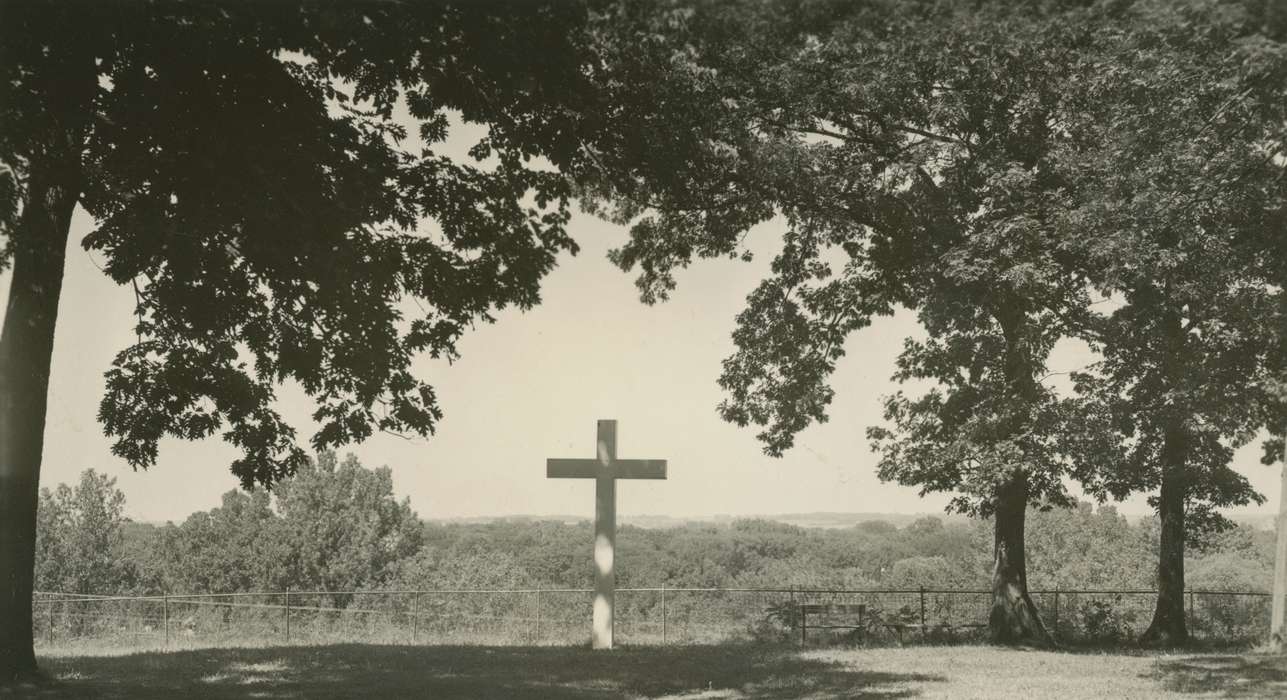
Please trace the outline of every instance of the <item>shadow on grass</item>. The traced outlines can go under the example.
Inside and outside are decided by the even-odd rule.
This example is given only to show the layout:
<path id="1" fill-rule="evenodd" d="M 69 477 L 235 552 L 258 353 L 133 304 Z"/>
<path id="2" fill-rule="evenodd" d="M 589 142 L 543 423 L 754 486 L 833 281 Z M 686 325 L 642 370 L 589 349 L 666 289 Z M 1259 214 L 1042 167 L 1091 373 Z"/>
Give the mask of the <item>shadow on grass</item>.
<path id="1" fill-rule="evenodd" d="M 1157 679 L 1167 690 L 1183 693 L 1215 693 L 1228 697 L 1287 697 L 1287 657 L 1278 655 L 1242 654 L 1187 656 L 1170 659 L 1160 658 L 1157 663 Z"/>
<path id="2" fill-rule="evenodd" d="M 837 662 L 804 658 L 791 649 L 750 646 L 708 646 L 620 649 L 606 653 L 577 648 L 533 647 L 433 647 L 343 644 L 326 646 L 204 650 L 112 656 L 50 657 L 41 662 L 49 681 L 0 691 L 8 697 L 169 699 L 230 698 L 403 698 L 605 698 L 640 697 L 780 699 L 806 697 L 890 698 L 918 697 L 922 685 L 946 680 L 940 675 L 867 671 Z"/>
<path id="3" fill-rule="evenodd" d="M 1133 641 L 1076 641 L 1057 644 L 1056 651 L 1072 654 L 1099 655 L 1110 654 L 1122 656 L 1143 657 L 1153 657 L 1162 654 L 1200 654 L 1204 655 L 1217 654 L 1236 655 L 1252 651 L 1253 642 L 1245 640 L 1196 640 L 1192 639 L 1183 645 L 1171 647 L 1160 647 L 1142 646 Z"/>

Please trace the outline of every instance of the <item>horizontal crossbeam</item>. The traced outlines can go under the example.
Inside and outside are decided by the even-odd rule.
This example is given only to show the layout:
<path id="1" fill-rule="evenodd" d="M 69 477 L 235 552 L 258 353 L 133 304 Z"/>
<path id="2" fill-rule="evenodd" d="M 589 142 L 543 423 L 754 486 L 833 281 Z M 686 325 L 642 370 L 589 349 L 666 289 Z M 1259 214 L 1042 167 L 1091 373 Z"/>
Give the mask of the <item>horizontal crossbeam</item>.
<path id="1" fill-rule="evenodd" d="M 595 459 L 547 459 L 547 478 L 596 478 L 600 476 L 607 476 L 617 479 L 666 479 L 667 460 L 643 460 L 637 459 L 615 460 L 606 465 Z"/>

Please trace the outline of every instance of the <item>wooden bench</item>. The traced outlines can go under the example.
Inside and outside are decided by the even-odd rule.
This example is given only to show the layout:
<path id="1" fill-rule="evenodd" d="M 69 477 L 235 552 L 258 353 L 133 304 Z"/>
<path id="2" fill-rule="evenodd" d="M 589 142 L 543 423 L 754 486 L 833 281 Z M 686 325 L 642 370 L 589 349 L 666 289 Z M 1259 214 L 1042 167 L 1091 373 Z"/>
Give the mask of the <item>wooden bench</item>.
<path id="1" fill-rule="evenodd" d="M 865 630 L 864 617 L 867 607 L 863 604 L 800 604 L 799 609 L 800 616 L 801 644 L 807 643 L 807 632 L 810 627 L 808 621 L 809 615 L 820 616 L 845 615 L 857 615 L 857 624 L 816 624 L 811 627 L 815 629 L 856 629 L 861 631 Z"/>

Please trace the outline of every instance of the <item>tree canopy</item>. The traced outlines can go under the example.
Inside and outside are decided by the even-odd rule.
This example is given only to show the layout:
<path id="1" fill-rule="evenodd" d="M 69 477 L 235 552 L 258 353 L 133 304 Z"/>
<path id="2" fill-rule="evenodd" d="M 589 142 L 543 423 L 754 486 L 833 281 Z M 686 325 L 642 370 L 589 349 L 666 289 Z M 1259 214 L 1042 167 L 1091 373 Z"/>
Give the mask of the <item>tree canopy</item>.
<path id="1" fill-rule="evenodd" d="M 1245 18 L 1195 6 L 1189 11 L 1150 15 L 1131 32 L 1105 43 L 1097 80 L 1087 83 L 1067 121 L 1073 144 L 1064 157 L 1077 195 L 1062 215 L 1065 234 L 1089 280 L 1115 309 L 1093 315 L 1078 334 L 1099 349 L 1103 360 L 1074 375 L 1084 412 L 1078 437 L 1082 481 L 1090 492 L 1121 498 L 1134 491 L 1153 492 L 1149 499 L 1162 515 L 1159 610 L 1147 639 L 1180 643 L 1187 637 L 1183 597 L 1185 538 L 1229 525 L 1214 508 L 1264 500 L 1230 465 L 1234 452 L 1270 424 L 1277 403 L 1268 392 L 1276 371 L 1269 360 L 1281 340 L 1280 260 L 1285 194 L 1282 165 L 1286 116 L 1282 99 L 1287 67 L 1281 47 L 1262 36 L 1249 35 Z"/>
<path id="2" fill-rule="evenodd" d="M 77 201 L 97 223 L 82 245 L 101 257 L 106 274 L 136 290 L 136 341 L 114 361 L 100 415 L 119 455 L 138 467 L 155 463 L 157 439 L 167 434 L 190 439 L 219 434 L 246 453 L 233 467 L 245 483 L 270 483 L 303 464 L 304 452 L 272 405 L 278 383 L 291 378 L 317 401 L 315 449 L 361 440 L 376 429 L 428 434 L 441 413 L 431 387 L 409 373 L 416 353 L 450 357 L 463 330 L 507 305 L 530 306 L 539 300 L 537 284 L 559 252 L 575 247 L 565 233 L 567 191 L 557 174 L 530 166 L 536 154 L 567 166 L 574 148 L 565 105 L 577 100 L 580 53 L 575 41 L 583 10 L 573 5 L 523 6 L 501 14 L 481 7 L 429 4 L 414 12 L 388 5 L 167 5 L 161 12 L 145 5 L 50 4 L 18 4 L 7 12 L 5 124 L 0 151 L 11 185 L 29 186 L 42 164 L 38 134 L 47 120 L 81 123 L 83 192 Z M 473 155 L 492 157 L 493 165 L 459 163 L 436 151 L 448 132 L 448 110 L 490 127 Z M 46 75 L 55 57 L 88 89 L 82 102 L 52 115 L 47 93 L 67 77 Z M 423 147 L 415 151 L 395 111 L 404 103 Z M 21 240 L 20 221 L 9 215 L 0 224 L 10 246 Z"/>

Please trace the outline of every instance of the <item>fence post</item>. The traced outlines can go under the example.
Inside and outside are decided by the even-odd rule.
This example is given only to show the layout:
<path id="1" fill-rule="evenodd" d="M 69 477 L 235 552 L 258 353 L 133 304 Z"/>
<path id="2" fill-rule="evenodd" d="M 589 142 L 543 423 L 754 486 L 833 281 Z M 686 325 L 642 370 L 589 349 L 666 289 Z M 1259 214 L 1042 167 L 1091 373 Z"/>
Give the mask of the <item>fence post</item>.
<path id="1" fill-rule="evenodd" d="M 290 630 L 290 591 L 289 587 L 286 587 L 284 597 L 285 641 L 288 645 L 291 639 Z"/>
<path id="2" fill-rule="evenodd" d="M 789 603 L 794 615 L 803 612 L 796 606 L 795 593 L 795 587 L 794 585 L 788 590 L 790 599 Z M 803 626 L 803 620 L 801 617 L 801 626 Z"/>
<path id="3" fill-rule="evenodd" d="M 1194 594 L 1192 590 L 1188 591 L 1189 605 L 1189 618 L 1188 625 L 1190 629 L 1194 626 L 1195 622 Z"/>
<path id="4" fill-rule="evenodd" d="M 168 649 L 169 643 L 169 627 L 168 623 L 169 617 L 168 594 L 163 594 L 163 627 L 164 647 Z"/>
<path id="5" fill-rule="evenodd" d="M 925 588 L 923 585 L 919 587 L 920 607 L 920 620 L 922 641 L 924 641 L 926 636 L 926 613 Z"/>
<path id="6" fill-rule="evenodd" d="M 413 624 L 412 637 L 412 643 L 416 644 L 418 641 L 419 604 L 420 591 L 416 591 L 413 595 L 412 608 L 412 620 Z"/>
<path id="7" fill-rule="evenodd" d="M 535 632 L 535 637 L 534 644 L 540 644 L 542 637 L 542 600 L 541 589 L 538 587 L 535 594 L 536 596 L 536 609 Z"/>
<path id="8" fill-rule="evenodd" d="M 662 635 L 662 641 L 663 647 L 667 642 L 667 618 L 666 595 L 666 587 L 664 582 L 661 589 L 661 613 Z"/>
<path id="9" fill-rule="evenodd" d="M 801 633 L 801 645 L 805 647 L 807 638 L 807 613 L 804 605 L 799 608 L 800 615 Z"/>
<path id="10" fill-rule="evenodd" d="M 55 622 L 54 613 L 54 601 L 51 599 L 48 606 L 48 622 L 49 626 L 48 637 L 48 641 L 51 648 L 54 644 L 54 626 Z"/>
<path id="11" fill-rule="evenodd" d="M 1053 625 L 1052 638 L 1058 637 L 1059 621 L 1059 590 L 1057 586 L 1054 591 L 1054 602 Z"/>

